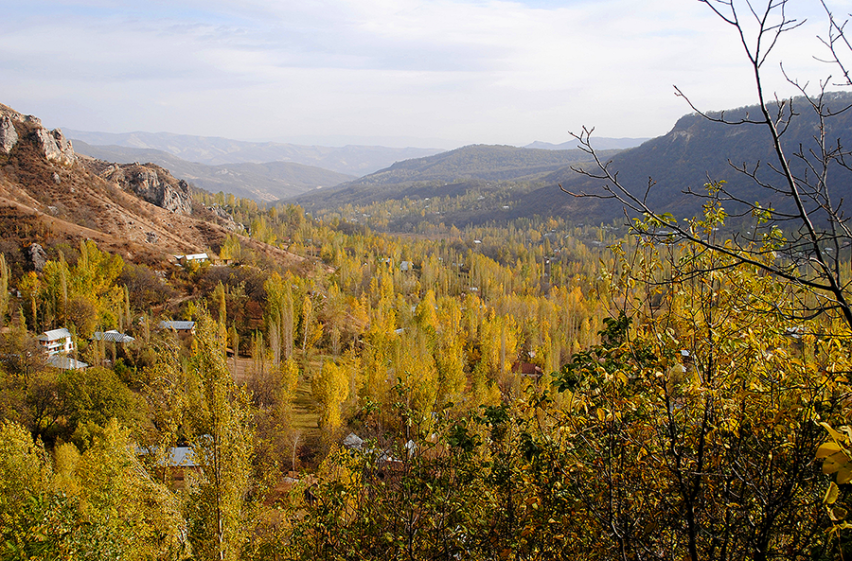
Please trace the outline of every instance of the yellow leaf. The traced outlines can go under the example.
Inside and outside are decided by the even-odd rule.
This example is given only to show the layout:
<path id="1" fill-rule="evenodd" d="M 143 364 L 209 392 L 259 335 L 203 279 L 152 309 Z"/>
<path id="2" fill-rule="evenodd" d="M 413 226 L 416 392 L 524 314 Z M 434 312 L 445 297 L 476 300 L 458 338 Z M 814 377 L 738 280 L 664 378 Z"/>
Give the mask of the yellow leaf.
<path id="1" fill-rule="evenodd" d="M 847 462 L 841 467 L 837 473 L 836 479 L 838 484 L 844 484 L 849 483 L 852 479 L 852 469 Z"/>
<path id="2" fill-rule="evenodd" d="M 835 454 L 824 461 L 822 469 L 823 473 L 827 475 L 837 472 L 846 462 L 838 458 L 839 454 Z"/>
<path id="3" fill-rule="evenodd" d="M 846 509 L 839 507 L 835 507 L 829 511 L 830 518 L 834 521 L 842 520 L 846 517 L 847 513 Z"/>
<path id="4" fill-rule="evenodd" d="M 839 493 L 839 489 L 837 485 L 833 482 L 831 482 L 827 491 L 823 499 L 823 504 L 830 505 L 835 503 L 838 497 Z"/>
<path id="5" fill-rule="evenodd" d="M 838 432 L 825 422 L 821 422 L 820 425 L 824 427 L 829 433 L 833 439 L 838 440 L 844 440 L 843 435 Z"/>
<path id="6" fill-rule="evenodd" d="M 838 443 L 831 441 L 833 442 L 827 442 L 819 446 L 816 454 L 816 458 L 819 459 L 826 458 L 842 450 L 842 449 Z"/>

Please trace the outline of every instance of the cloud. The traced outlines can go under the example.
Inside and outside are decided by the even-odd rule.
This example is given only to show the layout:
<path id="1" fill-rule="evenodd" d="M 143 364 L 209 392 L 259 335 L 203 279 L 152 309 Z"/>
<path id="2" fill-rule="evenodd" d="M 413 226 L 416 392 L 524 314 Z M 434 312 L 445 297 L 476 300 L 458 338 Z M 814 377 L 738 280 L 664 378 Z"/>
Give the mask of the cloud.
<path id="1" fill-rule="evenodd" d="M 606 136 L 650 136 L 664 133 L 689 107 L 672 95 L 672 84 L 682 86 L 700 106 L 715 109 L 747 104 L 752 98 L 753 84 L 735 33 L 701 3 L 678 0 L 534 1 L 369 0 L 265 1 L 232 2 L 183 0 L 168 2 L 58 1 L 33 0 L 8 6 L 7 30 L 0 38 L 0 101 L 77 129 L 156 130 L 247 138 L 325 134 L 441 137 L 461 143 L 478 142 L 524 143 L 537 139 L 559 142 L 582 125 L 595 125 Z M 820 27 L 807 26 L 783 38 L 779 52 L 787 67 L 810 80 L 827 70 L 811 59 Z M 772 60 L 770 88 L 785 89 Z"/>

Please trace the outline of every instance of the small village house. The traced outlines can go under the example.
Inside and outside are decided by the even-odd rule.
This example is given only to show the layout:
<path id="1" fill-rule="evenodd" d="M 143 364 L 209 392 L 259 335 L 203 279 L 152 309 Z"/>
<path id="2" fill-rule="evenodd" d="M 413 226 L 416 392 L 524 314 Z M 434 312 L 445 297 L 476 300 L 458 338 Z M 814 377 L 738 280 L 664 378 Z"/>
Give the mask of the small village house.
<path id="1" fill-rule="evenodd" d="M 207 253 L 201 253 L 198 254 L 175 255 L 175 259 L 179 265 L 187 265 L 191 263 L 196 263 L 201 264 L 209 261 L 210 259 Z"/>
<path id="2" fill-rule="evenodd" d="M 50 366 L 62 370 L 83 370 L 89 367 L 89 364 L 75 359 L 69 356 L 57 354 L 48 358 L 47 363 Z"/>
<path id="3" fill-rule="evenodd" d="M 72 336 L 68 329 L 62 328 L 44 332 L 38 337 L 39 343 L 48 356 L 53 356 L 59 354 L 68 354 L 73 352 L 75 348 Z"/>
<path id="4" fill-rule="evenodd" d="M 166 451 L 165 456 L 158 459 L 156 468 L 160 473 L 160 477 L 166 476 L 168 485 L 173 489 L 183 489 L 188 485 L 186 480 L 189 473 L 202 473 L 201 465 L 197 462 L 195 454 L 190 446 L 176 446 L 170 448 Z M 157 454 L 157 447 L 152 448 L 138 448 L 137 453 L 141 456 L 145 456 L 150 453 Z"/>

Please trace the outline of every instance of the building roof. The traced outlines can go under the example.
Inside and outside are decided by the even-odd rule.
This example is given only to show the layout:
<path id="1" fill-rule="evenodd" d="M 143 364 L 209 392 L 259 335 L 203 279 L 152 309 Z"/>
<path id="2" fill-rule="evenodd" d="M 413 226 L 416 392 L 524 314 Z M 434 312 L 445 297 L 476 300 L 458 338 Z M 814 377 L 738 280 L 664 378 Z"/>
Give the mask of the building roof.
<path id="1" fill-rule="evenodd" d="M 195 325 L 195 321 L 174 321 L 164 320 L 159 323 L 160 329 L 172 329 L 178 331 L 190 331 L 194 329 Z"/>
<path id="2" fill-rule="evenodd" d="M 65 328 L 61 328 L 44 332 L 43 334 L 38 337 L 39 341 L 54 341 L 71 337 L 71 334 L 69 330 Z"/>
<path id="3" fill-rule="evenodd" d="M 88 368 L 88 364 L 74 359 L 70 357 L 56 354 L 58 355 L 51 355 L 47 360 L 48 365 L 58 369 L 67 370 L 80 370 Z"/>
<path id="4" fill-rule="evenodd" d="M 174 255 L 175 259 L 179 261 L 182 260 L 186 260 L 190 261 L 197 260 L 205 260 L 209 259 L 208 254 L 204 253 L 198 254 Z"/>
<path id="5" fill-rule="evenodd" d="M 91 339 L 98 341 L 102 340 L 120 343 L 130 343 L 136 340 L 135 338 L 119 332 L 115 330 L 111 330 L 104 332 L 94 332 Z"/>
<path id="6" fill-rule="evenodd" d="M 169 456 L 163 461 L 167 465 L 177 467 L 198 467 L 194 453 L 191 447 L 181 446 L 174 447 L 169 450 Z"/>
<path id="7" fill-rule="evenodd" d="M 159 465 L 171 467 L 188 467 L 190 468 L 199 467 L 195 454 L 190 446 L 177 446 L 168 449 L 168 456 L 159 461 Z M 156 453 L 158 448 L 155 445 L 150 447 L 137 447 L 137 453 L 140 455 L 146 455 L 150 453 Z"/>

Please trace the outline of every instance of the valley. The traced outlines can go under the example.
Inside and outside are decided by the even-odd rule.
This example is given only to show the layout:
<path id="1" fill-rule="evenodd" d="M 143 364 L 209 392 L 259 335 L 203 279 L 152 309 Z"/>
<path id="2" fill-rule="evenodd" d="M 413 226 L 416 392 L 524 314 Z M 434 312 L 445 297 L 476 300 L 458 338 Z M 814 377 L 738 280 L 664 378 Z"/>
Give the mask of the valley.
<path id="1" fill-rule="evenodd" d="M 843 550 L 829 534 L 844 514 L 825 505 L 846 504 L 849 475 L 848 405 L 850 360 L 843 300 L 849 281 L 850 244 L 838 230 L 852 184 L 842 158 L 824 160 L 837 198 L 806 190 L 816 241 L 794 227 L 795 205 L 775 183 L 778 170 L 749 167 L 757 188 L 736 176 L 729 162 L 767 162 L 773 155 L 759 129 L 726 128 L 693 114 L 680 119 L 669 134 L 631 146 L 630 139 L 603 139 L 601 152 L 539 143 L 526 147 L 474 145 L 439 153 L 353 148 L 338 150 L 148 134 L 67 136 L 5 106 L 0 106 L 0 514 L 4 515 L 0 538 L 20 558 L 83 558 L 94 544 L 121 559 L 590 559 L 687 557 L 690 546 L 710 555 L 725 535 L 726 559 L 757 558 L 766 542 L 800 560 Z M 813 155 L 814 122 L 804 118 L 786 130 L 785 147 Z M 636 195 L 658 215 L 628 211 L 612 192 Z M 841 111 L 829 132 L 843 145 L 850 129 Z M 589 177 L 601 173 L 597 157 L 625 189 Z M 796 178 L 813 172 L 803 157 L 792 165 Z M 56 337 L 68 346 L 56 359 L 47 345 Z M 701 532 L 684 523 L 686 512 L 700 522 Z"/>

